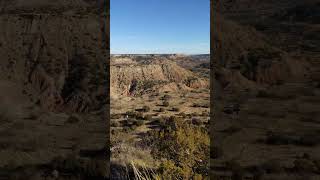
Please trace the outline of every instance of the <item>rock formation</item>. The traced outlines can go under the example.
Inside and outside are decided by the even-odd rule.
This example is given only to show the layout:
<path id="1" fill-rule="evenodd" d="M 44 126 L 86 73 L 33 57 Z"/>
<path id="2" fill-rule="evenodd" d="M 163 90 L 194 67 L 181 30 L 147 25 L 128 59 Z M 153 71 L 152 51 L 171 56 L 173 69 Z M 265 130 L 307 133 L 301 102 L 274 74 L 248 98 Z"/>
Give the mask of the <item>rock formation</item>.
<path id="1" fill-rule="evenodd" d="M 191 71 L 181 67 L 174 62 L 168 59 L 160 59 L 150 58 L 146 61 L 136 61 L 135 59 L 123 58 L 118 58 L 114 57 L 111 61 L 110 77 L 111 81 L 111 96 L 118 95 L 136 95 L 143 94 L 149 92 L 161 91 L 170 90 L 174 91 L 180 89 L 208 88 L 208 79 L 200 77 Z"/>

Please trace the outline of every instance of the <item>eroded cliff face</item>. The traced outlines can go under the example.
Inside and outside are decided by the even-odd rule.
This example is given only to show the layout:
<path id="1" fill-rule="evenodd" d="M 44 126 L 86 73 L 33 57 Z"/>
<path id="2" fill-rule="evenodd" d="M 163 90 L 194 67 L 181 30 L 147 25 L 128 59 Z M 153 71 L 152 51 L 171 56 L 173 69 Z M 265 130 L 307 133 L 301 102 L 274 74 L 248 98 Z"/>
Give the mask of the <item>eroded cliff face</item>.
<path id="1" fill-rule="evenodd" d="M 155 60 L 148 63 L 139 63 L 135 61 L 131 60 L 125 59 L 123 63 L 111 61 L 110 77 L 111 81 L 111 96 L 122 95 L 137 95 L 146 93 L 150 92 L 163 91 L 175 91 L 183 89 L 208 88 L 208 81 L 206 78 L 202 78 L 190 71 L 181 67 L 175 63 L 169 60 L 165 60 L 162 62 Z"/>
<path id="2" fill-rule="evenodd" d="M 98 6 L 93 5 L 97 2 L 91 3 L 83 1 L 75 1 L 72 3 L 62 2 L 37 1 L 33 2 L 17 1 L 0 1 L 3 6 L 0 17 L 0 55 L 1 59 L 0 64 L 0 75 L 6 80 L 13 81 L 24 86 L 22 91 L 29 96 L 31 101 L 47 109 L 54 111 L 62 111 L 83 112 L 98 108 L 104 103 L 103 96 L 107 95 L 104 86 L 107 72 L 103 73 L 106 65 L 102 41 L 102 25 L 100 15 L 98 10 Z M 69 8 L 69 11 L 60 12 L 55 10 L 59 7 L 64 8 Z"/>

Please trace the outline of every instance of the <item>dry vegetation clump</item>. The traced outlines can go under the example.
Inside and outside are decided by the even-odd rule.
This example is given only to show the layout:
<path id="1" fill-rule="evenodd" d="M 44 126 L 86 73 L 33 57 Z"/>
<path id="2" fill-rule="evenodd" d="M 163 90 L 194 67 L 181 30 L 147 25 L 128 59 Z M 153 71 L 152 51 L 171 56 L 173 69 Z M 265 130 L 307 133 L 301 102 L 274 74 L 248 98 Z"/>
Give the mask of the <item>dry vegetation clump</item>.
<path id="1" fill-rule="evenodd" d="M 159 126 L 164 125 L 165 121 L 165 118 L 162 116 L 156 118 L 151 122 L 154 124 L 155 124 Z"/>
<path id="2" fill-rule="evenodd" d="M 191 125 L 187 123 L 182 118 L 178 118 L 174 116 L 170 116 L 172 117 L 166 118 L 160 130 L 150 131 L 147 141 L 151 144 L 152 149 L 151 153 L 155 159 L 162 159 L 159 168 L 157 172 L 163 179 L 194 179 L 194 178 L 201 179 L 207 179 L 209 171 L 209 153 L 210 151 L 209 146 L 210 142 L 209 137 L 207 130 L 198 126 Z"/>
<path id="3" fill-rule="evenodd" d="M 123 116 L 120 114 L 111 114 L 110 118 L 113 119 L 119 119 Z"/>
<path id="4" fill-rule="evenodd" d="M 144 115 L 144 120 L 148 120 L 148 121 L 152 120 L 152 115 L 148 114 L 146 115 Z"/>
<path id="5" fill-rule="evenodd" d="M 137 120 L 143 120 L 144 118 L 144 117 L 143 113 L 139 112 L 138 112 L 135 117 Z"/>
<path id="6" fill-rule="evenodd" d="M 196 107 L 205 108 L 209 108 L 209 104 L 204 104 L 194 103 L 194 105 L 193 103 L 191 107 Z"/>
<path id="7" fill-rule="evenodd" d="M 165 100 L 163 101 L 170 100 L 172 97 L 170 95 L 166 94 L 164 96 L 159 99 L 161 100 Z"/>
<path id="8" fill-rule="evenodd" d="M 164 108 L 165 107 L 168 107 L 169 106 L 169 102 L 165 100 L 163 103 Z"/>
<path id="9" fill-rule="evenodd" d="M 181 112 L 178 114 L 177 115 L 182 117 L 185 118 L 187 117 L 187 114 L 183 113 L 185 112 Z"/>
<path id="10" fill-rule="evenodd" d="M 138 121 L 133 121 L 133 125 L 138 126 L 140 126 L 144 125 L 144 121 L 140 120 Z"/>
<path id="11" fill-rule="evenodd" d="M 144 117 L 143 112 L 137 111 L 129 111 L 127 113 L 126 111 L 126 115 L 130 118 L 137 119 L 144 119 Z"/>
<path id="12" fill-rule="evenodd" d="M 173 106 L 172 111 L 177 112 L 181 111 L 180 110 L 180 108 L 176 107 L 174 107 Z"/>
<path id="13" fill-rule="evenodd" d="M 192 118 L 191 120 L 192 124 L 197 125 L 199 126 L 203 124 L 203 121 L 202 123 L 201 119 L 196 118 Z"/>
<path id="14" fill-rule="evenodd" d="M 143 172 L 147 169 L 151 169 L 156 166 L 155 161 L 151 155 L 150 151 L 147 147 L 141 146 L 137 144 L 132 136 L 126 132 L 116 131 L 112 131 L 111 138 L 111 151 L 112 177 L 110 178 L 133 177 L 134 169 L 138 172 L 142 171 L 140 168 L 143 167 Z"/>
<path id="15" fill-rule="evenodd" d="M 150 107 L 148 106 L 143 106 L 142 109 L 143 112 L 149 112 L 150 111 Z"/>
<path id="16" fill-rule="evenodd" d="M 152 119 L 152 115 L 148 114 L 145 114 L 141 112 L 134 112 L 130 111 L 132 112 L 127 112 L 128 117 L 132 119 L 141 120 L 150 120 Z"/>
<path id="17" fill-rule="evenodd" d="M 113 121 L 110 123 L 110 127 L 120 127 L 121 125 L 121 123 L 117 121 Z"/>

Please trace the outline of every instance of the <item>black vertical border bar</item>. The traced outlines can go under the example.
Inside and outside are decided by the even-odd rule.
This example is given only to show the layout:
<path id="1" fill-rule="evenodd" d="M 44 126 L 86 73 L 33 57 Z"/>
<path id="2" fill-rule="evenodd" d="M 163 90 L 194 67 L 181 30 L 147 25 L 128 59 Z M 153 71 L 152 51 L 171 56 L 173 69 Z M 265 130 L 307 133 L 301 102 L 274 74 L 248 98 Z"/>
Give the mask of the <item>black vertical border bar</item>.
<path id="1" fill-rule="evenodd" d="M 106 75 L 104 84 L 105 86 L 106 100 L 106 104 L 104 113 L 104 117 L 106 121 L 106 144 L 105 148 L 106 160 L 107 161 L 106 165 L 107 177 L 106 179 L 110 179 L 110 0 L 99 0 L 103 7 L 99 9 L 103 11 L 100 14 L 102 25 L 101 29 L 102 35 L 102 46 L 104 54 L 104 58 L 103 61 L 106 61 L 104 71 L 105 69 Z"/>

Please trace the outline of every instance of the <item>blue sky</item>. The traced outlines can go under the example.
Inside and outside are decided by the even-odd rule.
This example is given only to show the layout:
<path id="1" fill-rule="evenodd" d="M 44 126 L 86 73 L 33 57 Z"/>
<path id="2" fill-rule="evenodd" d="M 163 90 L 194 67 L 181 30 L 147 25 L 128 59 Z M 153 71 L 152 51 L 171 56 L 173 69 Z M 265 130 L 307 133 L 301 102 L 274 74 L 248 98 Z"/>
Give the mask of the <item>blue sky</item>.
<path id="1" fill-rule="evenodd" d="M 110 13 L 111 54 L 118 54 L 126 53 L 130 54 L 169 53 L 200 54 L 209 53 L 210 49 L 210 7 L 209 0 L 111 0 Z"/>

